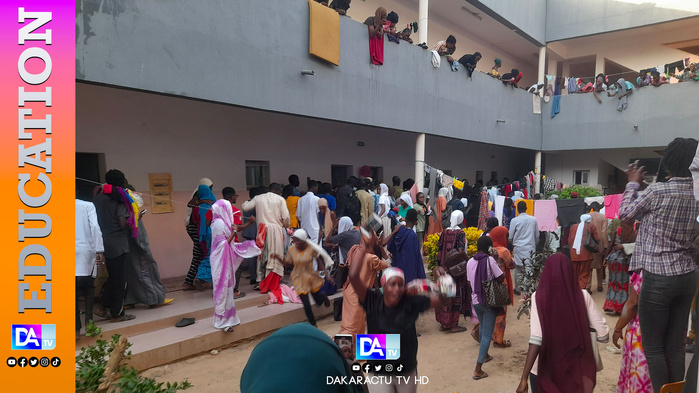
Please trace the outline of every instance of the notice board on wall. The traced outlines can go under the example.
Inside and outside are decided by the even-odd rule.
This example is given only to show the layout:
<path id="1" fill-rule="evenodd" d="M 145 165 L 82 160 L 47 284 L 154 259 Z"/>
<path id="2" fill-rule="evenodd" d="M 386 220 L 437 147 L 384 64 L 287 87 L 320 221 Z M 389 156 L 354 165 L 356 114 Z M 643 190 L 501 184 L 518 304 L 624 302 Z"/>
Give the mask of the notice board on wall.
<path id="1" fill-rule="evenodd" d="M 153 173 L 148 175 L 149 179 L 151 197 L 152 213 L 156 214 L 165 213 L 172 213 L 174 210 L 172 199 L 172 176 L 168 173 Z"/>

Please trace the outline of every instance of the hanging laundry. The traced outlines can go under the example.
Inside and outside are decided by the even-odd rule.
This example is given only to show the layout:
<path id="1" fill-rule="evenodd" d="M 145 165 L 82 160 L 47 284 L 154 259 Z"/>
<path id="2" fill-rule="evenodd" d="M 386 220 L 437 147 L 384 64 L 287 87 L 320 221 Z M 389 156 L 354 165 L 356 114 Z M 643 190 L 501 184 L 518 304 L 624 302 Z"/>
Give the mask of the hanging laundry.
<path id="1" fill-rule="evenodd" d="M 453 183 L 454 187 L 456 187 L 458 189 L 463 190 L 464 186 L 464 182 L 457 179 L 455 179 Z"/>
<path id="2" fill-rule="evenodd" d="M 537 95 L 533 95 L 532 97 L 533 101 L 533 114 L 541 114 L 541 97 Z"/>
<path id="3" fill-rule="evenodd" d="M 478 221 L 477 228 L 484 231 L 487 227 L 487 220 L 490 216 L 488 208 L 488 200 L 487 191 L 483 190 L 480 195 L 480 201 Z"/>
<path id="4" fill-rule="evenodd" d="M 556 182 L 553 178 L 546 176 L 543 183 L 543 187 L 542 191 L 545 193 L 549 193 L 554 191 L 556 187 Z"/>
<path id="5" fill-rule="evenodd" d="M 558 228 L 557 215 L 557 207 L 556 200 L 536 200 L 534 203 L 534 216 L 537 220 L 539 231 L 553 232 Z"/>
<path id="6" fill-rule="evenodd" d="M 560 100 L 561 96 L 556 94 L 553 98 L 551 114 L 551 118 L 554 118 L 559 112 L 560 114 Z"/>
<path id="7" fill-rule="evenodd" d="M 443 187 L 451 188 L 454 184 L 454 178 L 448 175 L 444 174 L 443 173 L 441 182 Z"/>
<path id="8" fill-rule="evenodd" d="M 614 195 L 608 195 L 604 197 L 604 201 L 605 217 L 611 219 L 618 218 L 618 214 L 620 206 L 624 194 L 616 194 Z"/>
<path id="9" fill-rule="evenodd" d="M 546 75 L 546 89 L 544 94 L 545 96 L 550 97 L 554 95 L 554 88 L 553 83 L 554 85 L 555 76 L 550 75 Z"/>
<path id="10" fill-rule="evenodd" d="M 495 202 L 495 198 L 498 194 L 498 191 L 496 187 L 494 186 L 487 190 L 489 202 Z"/>
<path id="11" fill-rule="evenodd" d="M 521 199 L 523 200 L 519 200 L 515 205 L 516 208 L 518 204 L 523 201 L 526 205 L 527 207 L 526 214 L 534 216 L 534 200 L 529 200 Z M 517 211 L 516 215 L 518 216 L 519 214 L 518 208 Z"/>
<path id="12" fill-rule="evenodd" d="M 432 50 L 431 52 L 432 54 L 432 64 L 434 68 L 439 68 L 441 64 L 441 57 L 437 51 Z"/>
<path id="13" fill-rule="evenodd" d="M 571 199 L 556 199 L 559 225 L 565 228 L 580 222 L 580 216 L 585 213 L 585 203 L 583 199 L 577 198 Z"/>
<path id="14" fill-rule="evenodd" d="M 567 85 L 568 94 L 576 94 L 578 91 L 577 78 L 569 78 Z"/>
<path id="15" fill-rule="evenodd" d="M 504 205 L 506 197 L 505 196 L 497 195 L 495 198 L 494 207 L 495 217 L 498 218 L 499 224 L 499 225 L 503 225 L 503 215 Z"/>

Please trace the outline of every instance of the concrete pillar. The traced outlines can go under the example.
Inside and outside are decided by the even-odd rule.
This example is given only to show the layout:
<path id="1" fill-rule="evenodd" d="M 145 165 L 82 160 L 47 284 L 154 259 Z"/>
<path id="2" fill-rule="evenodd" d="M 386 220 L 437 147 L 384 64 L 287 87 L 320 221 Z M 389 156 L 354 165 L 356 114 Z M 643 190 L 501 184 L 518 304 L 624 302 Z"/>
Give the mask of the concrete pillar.
<path id="1" fill-rule="evenodd" d="M 535 170 L 534 168 L 535 176 L 535 193 L 540 193 L 541 191 L 541 171 L 542 153 L 541 151 L 537 151 L 535 157 Z"/>
<path id="2" fill-rule="evenodd" d="M 418 190 L 421 191 L 424 187 L 424 170 L 425 148 L 425 141 L 426 137 L 425 134 L 418 134 L 416 141 L 415 164 L 415 175 L 414 179 L 417 185 Z"/>
<path id="3" fill-rule="evenodd" d="M 419 0 L 419 6 L 418 29 L 418 43 L 427 43 L 428 37 L 428 8 L 429 0 Z"/>
<path id="4" fill-rule="evenodd" d="M 546 55 L 546 46 L 539 47 L 538 66 L 538 72 L 537 83 L 545 83 L 545 77 Z M 541 89 L 539 93 L 540 96 L 543 96 L 545 89 Z"/>
<path id="5" fill-rule="evenodd" d="M 556 75 L 557 73 L 558 61 L 552 58 L 550 55 L 547 64 L 546 73 L 549 75 Z"/>
<path id="6" fill-rule="evenodd" d="M 597 55 L 596 54 L 595 71 L 595 76 L 601 73 L 605 75 L 605 59 L 603 56 Z"/>

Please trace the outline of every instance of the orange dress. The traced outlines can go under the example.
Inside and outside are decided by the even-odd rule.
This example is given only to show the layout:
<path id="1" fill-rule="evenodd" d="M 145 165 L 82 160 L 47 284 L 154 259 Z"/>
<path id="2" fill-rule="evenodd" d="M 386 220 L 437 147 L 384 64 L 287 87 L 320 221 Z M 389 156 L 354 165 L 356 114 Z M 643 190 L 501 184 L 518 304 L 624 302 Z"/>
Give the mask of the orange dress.
<path id="1" fill-rule="evenodd" d="M 347 280 L 344 285 L 343 294 L 342 318 L 340 334 L 364 334 L 366 330 L 366 314 L 358 299 L 357 295 L 349 280 Z M 377 272 L 387 268 L 388 264 L 372 253 L 366 253 L 364 258 L 359 275 L 361 280 L 366 286 L 366 288 L 373 288 L 376 278 Z M 361 261 L 357 261 L 360 245 L 355 245 L 349 250 L 347 258 L 347 263 L 350 269 L 353 263 L 361 263 Z"/>
<path id="2" fill-rule="evenodd" d="M 441 196 L 438 196 L 434 210 L 430 216 L 429 220 L 428 235 L 441 233 L 443 231 L 442 224 L 442 215 L 446 207 L 447 202 L 445 197 Z"/>
<path id="3" fill-rule="evenodd" d="M 293 269 L 290 275 L 295 291 L 300 295 L 316 292 L 324 285 L 324 279 L 313 268 L 313 260 L 317 257 L 317 253 L 307 246 L 305 250 L 300 251 L 297 247 L 293 246 L 288 249 L 286 260 L 293 263 Z"/>

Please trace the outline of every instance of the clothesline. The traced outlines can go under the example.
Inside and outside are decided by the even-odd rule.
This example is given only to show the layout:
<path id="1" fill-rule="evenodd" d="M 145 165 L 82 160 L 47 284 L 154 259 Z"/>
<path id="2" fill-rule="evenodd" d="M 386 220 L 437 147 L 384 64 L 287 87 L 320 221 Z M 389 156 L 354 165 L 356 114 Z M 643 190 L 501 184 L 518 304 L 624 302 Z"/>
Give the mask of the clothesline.
<path id="1" fill-rule="evenodd" d="M 91 180 L 78 177 L 74 179 L 89 183 L 102 186 L 103 184 L 104 183 L 96 182 Z M 135 191 L 139 194 L 143 196 L 148 196 L 152 198 L 154 197 L 153 195 L 146 193 L 138 191 Z M 186 206 L 188 202 L 183 202 L 172 200 L 173 203 L 177 203 Z"/>

